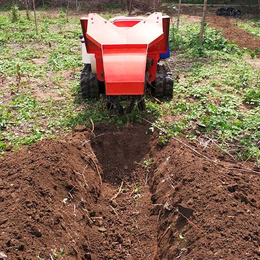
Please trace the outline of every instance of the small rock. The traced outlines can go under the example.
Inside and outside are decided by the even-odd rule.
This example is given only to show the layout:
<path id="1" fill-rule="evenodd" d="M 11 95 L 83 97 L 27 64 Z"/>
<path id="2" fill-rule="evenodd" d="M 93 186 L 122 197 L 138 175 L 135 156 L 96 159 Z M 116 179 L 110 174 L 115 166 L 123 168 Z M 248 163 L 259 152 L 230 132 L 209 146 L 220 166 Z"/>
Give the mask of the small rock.
<path id="1" fill-rule="evenodd" d="M 98 226 L 102 226 L 103 225 L 103 221 L 102 220 L 98 220 L 96 221 Z"/>
<path id="2" fill-rule="evenodd" d="M 103 225 L 103 221 L 101 220 L 95 220 L 93 221 L 94 225 L 101 227 Z"/>
<path id="3" fill-rule="evenodd" d="M 37 237 L 41 237 L 42 235 L 42 233 L 38 230 L 40 229 L 34 228 L 33 228 L 30 233 L 35 236 Z"/>
<path id="4" fill-rule="evenodd" d="M 0 252 L 0 260 L 4 260 L 7 259 L 7 255 L 3 252 Z"/>
<path id="5" fill-rule="evenodd" d="M 178 207 L 179 212 L 187 218 L 190 218 L 193 214 L 194 210 L 189 208 L 187 208 L 179 204 Z"/>
<path id="6" fill-rule="evenodd" d="M 86 126 L 82 125 L 77 125 L 74 130 L 76 132 L 82 132 L 87 130 Z"/>
<path id="7" fill-rule="evenodd" d="M 106 240 L 104 241 L 103 242 L 104 247 L 105 246 L 109 246 L 111 244 Z"/>
<path id="8" fill-rule="evenodd" d="M 119 234 L 117 234 L 117 242 L 121 244 L 123 243 L 123 237 Z"/>
<path id="9" fill-rule="evenodd" d="M 6 147 L 5 150 L 6 151 L 10 151 L 14 148 L 12 147 L 14 146 L 10 145 Z"/>
<path id="10" fill-rule="evenodd" d="M 106 232 L 107 229 L 104 227 L 100 227 L 99 226 L 98 231 L 102 232 Z"/>
<path id="11" fill-rule="evenodd" d="M 187 201 L 187 205 L 190 205 L 188 206 L 193 205 L 193 201 L 194 202 L 192 198 L 191 198 Z"/>
<path id="12" fill-rule="evenodd" d="M 33 59 L 30 60 L 35 64 L 39 65 L 43 65 L 47 62 L 43 59 L 37 58 Z"/>
<path id="13" fill-rule="evenodd" d="M 132 243 L 130 239 L 127 239 L 123 240 L 122 246 L 123 244 L 123 246 L 128 248 L 131 247 Z"/>
<path id="14" fill-rule="evenodd" d="M 111 200 L 110 203 L 113 208 L 116 208 L 117 207 L 117 203 L 113 200 Z"/>

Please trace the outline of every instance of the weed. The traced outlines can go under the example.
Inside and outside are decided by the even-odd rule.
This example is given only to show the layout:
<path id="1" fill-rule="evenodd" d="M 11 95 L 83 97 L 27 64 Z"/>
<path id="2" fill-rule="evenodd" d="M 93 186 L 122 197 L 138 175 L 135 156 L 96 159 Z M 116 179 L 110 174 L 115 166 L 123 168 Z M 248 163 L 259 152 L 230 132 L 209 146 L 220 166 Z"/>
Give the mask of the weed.
<path id="1" fill-rule="evenodd" d="M 137 199 L 138 201 L 141 197 L 141 194 L 137 193 L 139 194 L 134 194 L 133 198 L 133 202 L 137 202 Z"/>
<path id="2" fill-rule="evenodd" d="M 62 255 L 60 256 L 65 256 L 66 252 L 65 254 L 65 248 L 62 248 L 60 254 Z"/>
<path id="3" fill-rule="evenodd" d="M 8 146 L 13 146 L 13 150 L 18 149 L 23 143 L 27 145 L 47 137 L 57 137 L 63 132 L 69 131 L 78 124 L 88 124 L 91 117 L 94 123 L 101 122 L 125 125 L 127 123 L 137 123 L 141 121 L 141 117 L 147 117 L 166 130 L 168 134 L 160 133 L 159 139 L 164 146 L 174 135 L 183 135 L 195 138 L 201 133 L 219 141 L 224 146 L 234 147 L 232 152 L 238 155 L 241 159 L 260 160 L 259 147 L 260 131 L 259 87 L 260 72 L 251 67 L 241 59 L 246 50 L 239 50 L 235 44 L 227 41 L 219 32 L 206 25 L 204 43 L 203 48 L 198 45 L 200 24 L 189 25 L 182 21 L 179 32 L 172 27 L 170 35 L 170 48 L 175 51 L 176 65 L 173 69 L 184 77 L 174 85 L 173 99 L 159 104 L 147 98 L 146 102 L 147 112 L 142 112 L 135 110 L 129 116 L 120 116 L 114 111 L 106 111 L 106 102 L 102 97 L 98 102 L 84 101 L 79 98 L 79 84 L 80 70 L 82 69 L 80 44 L 78 38 L 81 31 L 78 19 L 72 19 L 65 17 L 66 10 L 62 10 L 58 19 L 39 18 L 39 37 L 35 34 L 33 21 L 27 21 L 25 11 L 19 11 L 19 18 L 14 24 L 5 13 L 0 13 L 0 75 L 3 80 L 0 96 L 0 152 L 4 151 Z M 178 68 L 179 61 L 190 62 L 190 66 Z M 148 171 L 152 163 L 149 158 L 143 165 Z M 34 59 L 39 58 L 44 61 L 39 65 Z M 197 126 L 200 124 L 206 125 L 202 128 Z M 170 117 L 170 122 L 164 119 Z"/>
<path id="4" fill-rule="evenodd" d="M 208 57 L 212 55 L 228 58 L 225 54 L 236 53 L 240 53 L 236 45 L 227 41 L 222 35 L 220 31 L 213 29 L 206 24 L 205 29 L 204 35 L 203 46 L 200 46 L 199 44 L 200 23 L 194 24 L 185 24 L 180 27 L 180 31 L 173 27 L 170 32 L 170 48 L 173 50 L 186 50 L 185 56 L 200 57 Z"/>
<path id="5" fill-rule="evenodd" d="M 205 45 L 200 51 L 198 48 L 198 27 L 182 23 L 179 32 L 172 28 L 171 35 L 171 48 L 177 51 L 176 53 L 177 59 L 176 63 L 178 66 L 178 60 L 189 60 L 188 55 L 196 57 L 196 61 L 188 68 L 183 68 L 177 72 L 184 76 L 182 80 L 175 84 L 173 92 L 173 100 L 162 105 L 146 105 L 151 112 L 155 113 L 158 117 L 156 124 L 167 131 L 167 135 L 160 133 L 159 138 L 163 144 L 167 144 L 170 138 L 175 135 L 184 135 L 194 139 L 200 134 L 206 135 L 218 141 L 220 145 L 234 147 L 230 152 L 242 159 L 246 158 L 260 162 L 259 151 L 260 153 L 259 143 L 253 140 L 259 140 L 260 134 L 259 92 L 257 87 L 259 84 L 260 72 L 254 69 L 241 59 L 244 52 L 239 50 L 234 44 L 229 42 L 221 36 L 220 32 L 213 30 L 207 26 L 206 30 Z M 171 123 L 166 123 L 164 117 L 172 118 Z M 244 103 L 251 105 L 244 110 Z M 199 56 L 207 57 L 207 62 Z M 203 124 L 203 128 L 198 126 Z"/>
<path id="6" fill-rule="evenodd" d="M 57 259 L 60 257 L 58 255 L 54 250 L 53 255 L 55 259 Z"/>
<path id="7" fill-rule="evenodd" d="M 260 37 L 260 19 L 258 18 L 254 18 L 256 19 L 246 20 L 242 20 L 237 22 L 236 25 L 245 30 L 249 32 L 253 35 L 259 37 Z"/>
<path id="8" fill-rule="evenodd" d="M 179 236 L 179 240 L 180 242 L 184 241 L 184 237 L 180 234 Z"/>
<path id="9" fill-rule="evenodd" d="M 139 222 L 135 221 L 132 226 L 131 230 L 130 231 L 132 232 L 137 229 L 140 227 L 138 227 L 138 223 Z"/>
<path id="10" fill-rule="evenodd" d="M 60 19 L 64 19 L 66 16 L 67 10 L 64 8 L 62 8 L 59 13 L 59 17 Z"/>
<path id="11" fill-rule="evenodd" d="M 17 5 L 12 5 L 11 8 L 10 14 L 11 18 L 11 21 L 14 23 L 18 21 L 19 17 L 19 9 Z"/>
<path id="12" fill-rule="evenodd" d="M 250 89 L 244 94 L 243 98 L 246 103 L 251 105 L 260 106 L 260 89 Z"/>
<path id="13" fill-rule="evenodd" d="M 144 161 L 143 160 L 143 165 L 146 167 L 152 164 L 153 163 L 153 159 L 151 158 L 148 159 Z"/>
<path id="14" fill-rule="evenodd" d="M 134 187 L 134 192 L 139 192 L 141 188 L 141 185 L 140 184 L 136 184 L 135 189 Z"/>

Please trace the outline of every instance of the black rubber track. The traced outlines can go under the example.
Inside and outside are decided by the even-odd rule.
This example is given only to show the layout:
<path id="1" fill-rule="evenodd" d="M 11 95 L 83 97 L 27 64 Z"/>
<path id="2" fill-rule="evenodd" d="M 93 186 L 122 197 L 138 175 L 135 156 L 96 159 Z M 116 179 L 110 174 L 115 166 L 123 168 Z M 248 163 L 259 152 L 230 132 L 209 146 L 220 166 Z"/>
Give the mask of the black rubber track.
<path id="1" fill-rule="evenodd" d="M 85 99 L 94 98 L 98 98 L 100 94 L 100 84 L 96 76 L 96 74 L 93 74 L 91 70 L 91 66 L 90 64 L 86 64 L 83 70 L 82 70 L 80 82 L 81 92 L 82 97 Z"/>
<path id="2" fill-rule="evenodd" d="M 174 81 L 172 73 L 167 65 L 162 61 L 160 61 L 157 66 L 157 71 L 156 78 L 152 83 L 152 94 L 153 96 L 158 98 L 167 97 L 172 98 L 173 96 L 173 85 Z"/>

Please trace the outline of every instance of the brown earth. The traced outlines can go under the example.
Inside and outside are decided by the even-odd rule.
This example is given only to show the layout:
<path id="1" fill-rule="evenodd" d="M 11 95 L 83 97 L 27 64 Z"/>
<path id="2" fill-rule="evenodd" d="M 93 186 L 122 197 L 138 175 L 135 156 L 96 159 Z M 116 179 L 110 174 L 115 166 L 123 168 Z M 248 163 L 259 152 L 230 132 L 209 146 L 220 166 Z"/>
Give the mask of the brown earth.
<path id="1" fill-rule="evenodd" d="M 62 259 L 83 259 L 87 260 L 100 259 L 152 259 L 195 259 L 260 259 L 260 204 L 259 200 L 260 182 L 259 169 L 255 165 L 254 172 L 241 169 L 252 167 L 252 163 L 237 163 L 209 146 L 205 149 L 194 141 L 182 140 L 203 155 L 200 155 L 176 140 L 171 140 L 165 148 L 158 142 L 158 134 L 149 130 L 150 125 L 142 124 L 126 127 L 108 126 L 100 123 L 92 133 L 83 127 L 77 127 L 76 132 L 62 139 L 56 140 L 44 140 L 14 153 L 8 153 L 0 162 L 0 251 L 6 254 L 9 259 L 55 259 L 55 253 Z M 211 158 L 214 162 L 210 161 L 203 156 Z"/>
<path id="2" fill-rule="evenodd" d="M 260 49 L 260 38 L 256 36 L 255 36 L 248 32 L 232 24 L 233 23 L 229 20 L 233 18 L 229 18 L 223 17 L 217 16 L 211 16 L 207 17 L 207 22 L 212 26 L 218 30 L 221 30 L 224 37 L 228 39 L 229 41 L 233 41 L 241 48 L 247 48 L 251 50 L 251 51 L 255 51 L 255 49 Z"/>
<path id="3" fill-rule="evenodd" d="M 101 182 L 95 168 L 96 158 L 91 152 L 90 144 L 88 143 L 83 147 L 82 142 L 89 139 L 90 135 L 87 131 L 86 133 L 78 133 L 68 137 L 64 140 L 44 140 L 18 152 L 8 154 L 0 161 L 0 206 L 1 210 L 0 221 L 0 251 L 5 252 L 9 259 L 37 259 L 37 255 L 41 258 L 50 259 L 50 254 L 59 253 L 62 248 L 65 248 L 68 259 L 89 259 L 89 247 L 88 240 L 86 236 L 89 220 L 87 210 L 91 208 L 91 204 L 97 201 L 100 192 Z"/>

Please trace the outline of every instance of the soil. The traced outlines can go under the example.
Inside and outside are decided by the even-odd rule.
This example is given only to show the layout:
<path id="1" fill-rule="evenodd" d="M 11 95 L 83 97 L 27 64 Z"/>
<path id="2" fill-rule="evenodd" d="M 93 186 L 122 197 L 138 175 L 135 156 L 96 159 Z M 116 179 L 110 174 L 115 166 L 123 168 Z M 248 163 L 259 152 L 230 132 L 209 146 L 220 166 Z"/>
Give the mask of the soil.
<path id="1" fill-rule="evenodd" d="M 9 259 L 37 259 L 37 255 L 41 259 L 50 259 L 50 254 L 59 253 L 63 247 L 69 259 L 88 259 L 89 251 L 88 239 L 86 237 L 89 221 L 87 209 L 91 209 L 91 204 L 96 202 L 100 193 L 101 182 L 97 171 L 95 167 L 98 163 L 96 158 L 91 151 L 90 144 L 85 141 L 89 139 L 90 135 L 87 131 L 84 133 L 77 133 L 67 137 L 63 140 L 44 140 L 18 152 L 7 154 L 0 162 L 0 206 L 1 210 L 0 221 L 0 228 L 1 232 L 0 241 L 0 251 L 5 252 Z M 82 147 L 83 141 L 87 143 Z"/>
<path id="2" fill-rule="evenodd" d="M 247 48 L 254 52 L 255 50 L 260 48 L 260 38 L 256 36 L 255 36 L 248 32 L 232 24 L 231 19 L 233 19 L 234 18 L 229 18 L 217 16 L 211 16 L 207 17 L 207 22 L 211 25 L 218 30 L 221 30 L 224 37 L 228 39 L 230 41 L 234 41 L 241 49 L 243 48 Z"/>
<path id="3" fill-rule="evenodd" d="M 62 259 L 83 259 L 87 260 L 112 259 L 161 259 L 260 259 L 260 204 L 259 200 L 260 184 L 260 169 L 254 166 L 253 171 L 245 171 L 244 168 L 253 168 L 252 163 L 238 163 L 228 156 L 218 152 L 216 148 L 207 146 L 206 150 L 196 142 L 182 139 L 191 149 L 174 139 L 166 147 L 160 144 L 157 133 L 151 133 L 149 124 L 140 123 L 133 126 L 123 127 L 101 124 L 96 124 L 94 133 L 82 126 L 78 126 L 73 134 L 56 140 L 44 140 L 14 153 L 8 152 L 0 162 L 0 210 L 0 251 L 6 254 L 9 259 L 55 259 L 56 254 Z M 191 150 L 196 149 L 201 155 Z"/>
<path id="4" fill-rule="evenodd" d="M 259 185 L 260 178 L 259 174 L 245 172 L 239 169 L 243 165 L 231 161 L 227 156 L 220 155 L 213 147 L 204 149 L 194 142 L 185 140 L 187 144 L 209 158 L 219 160 L 218 165 L 199 156 L 176 140 L 172 140 L 167 147 L 162 150 L 155 161 L 153 178 L 150 184 L 153 195 L 152 202 L 164 206 L 158 207 L 156 213 L 159 217 L 158 234 L 158 240 L 159 246 L 157 259 L 260 259 L 260 235 L 259 208 L 260 204 L 258 199 L 260 190 Z M 231 170 L 233 168 L 238 170 Z"/>

